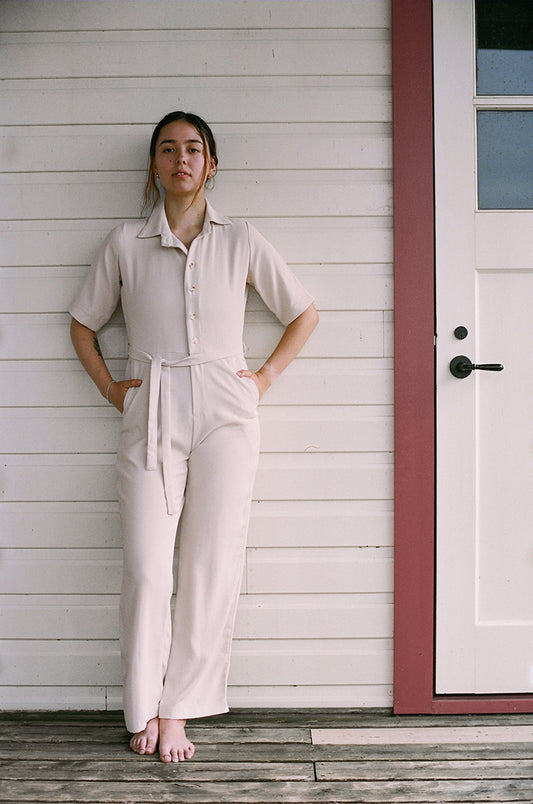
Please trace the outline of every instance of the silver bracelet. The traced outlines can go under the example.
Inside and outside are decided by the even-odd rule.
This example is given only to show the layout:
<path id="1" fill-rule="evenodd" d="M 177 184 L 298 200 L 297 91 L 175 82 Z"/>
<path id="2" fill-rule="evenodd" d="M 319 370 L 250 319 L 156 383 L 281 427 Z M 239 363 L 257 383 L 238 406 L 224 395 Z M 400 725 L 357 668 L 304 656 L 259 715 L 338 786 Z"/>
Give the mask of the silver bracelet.
<path id="1" fill-rule="evenodd" d="M 108 403 L 112 404 L 109 398 L 109 390 L 112 384 L 116 382 L 118 382 L 114 380 L 112 380 L 108 385 L 106 391 L 105 396 Z"/>

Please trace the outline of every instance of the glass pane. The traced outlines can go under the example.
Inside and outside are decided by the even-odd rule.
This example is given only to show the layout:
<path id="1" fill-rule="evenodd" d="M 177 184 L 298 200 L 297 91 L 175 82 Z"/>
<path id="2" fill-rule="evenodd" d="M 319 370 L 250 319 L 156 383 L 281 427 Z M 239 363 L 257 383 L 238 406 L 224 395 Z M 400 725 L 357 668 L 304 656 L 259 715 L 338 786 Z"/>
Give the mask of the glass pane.
<path id="1" fill-rule="evenodd" d="M 477 116 L 478 146 L 478 209 L 533 209 L 533 111 L 478 111 Z"/>
<path id="2" fill-rule="evenodd" d="M 476 0 L 477 64 L 477 95 L 526 95 L 533 94 L 533 0 Z"/>

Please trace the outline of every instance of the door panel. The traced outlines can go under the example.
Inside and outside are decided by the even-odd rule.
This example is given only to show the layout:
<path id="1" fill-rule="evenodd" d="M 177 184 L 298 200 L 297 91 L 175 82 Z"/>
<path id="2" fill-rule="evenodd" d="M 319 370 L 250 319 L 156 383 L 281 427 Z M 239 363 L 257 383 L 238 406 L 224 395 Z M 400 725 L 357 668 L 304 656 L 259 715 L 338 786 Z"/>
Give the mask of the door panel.
<path id="1" fill-rule="evenodd" d="M 533 315 L 533 212 L 524 209 L 499 211 L 477 209 L 476 113 L 480 110 L 509 109 L 510 102 L 521 111 L 533 110 L 533 98 L 523 95 L 511 98 L 476 96 L 475 45 L 473 4 L 466 0 L 437 0 L 434 4 L 437 317 L 437 591 L 436 693 L 525 693 L 533 690 L 533 414 Z M 465 355 L 476 363 L 503 363 L 502 373 L 476 371 L 460 380 L 449 372 L 449 363 L 455 355 Z M 464 326 L 469 334 L 460 341 L 453 333 L 457 326 Z"/>

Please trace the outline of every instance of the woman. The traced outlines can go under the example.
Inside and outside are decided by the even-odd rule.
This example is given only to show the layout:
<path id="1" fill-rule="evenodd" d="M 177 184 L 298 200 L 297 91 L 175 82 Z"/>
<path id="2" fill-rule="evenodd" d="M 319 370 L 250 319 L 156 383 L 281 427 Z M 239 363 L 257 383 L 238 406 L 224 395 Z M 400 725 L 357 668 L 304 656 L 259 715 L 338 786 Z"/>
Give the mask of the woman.
<path id="1" fill-rule="evenodd" d="M 71 337 L 80 361 L 102 394 L 124 415 L 116 468 L 125 558 L 119 616 L 126 728 L 132 733 L 131 748 L 141 755 L 159 752 L 162 762 L 180 761 L 193 756 L 194 747 L 185 734 L 186 719 L 228 712 L 226 693 L 232 634 L 241 581 L 252 490 L 260 445 L 256 405 L 273 381 L 299 352 L 319 320 L 312 299 L 270 244 L 249 223 L 220 216 L 205 199 L 204 187 L 217 169 L 216 144 L 209 126 L 194 114 L 173 111 L 160 121 L 152 135 L 145 201 L 153 206 L 148 220 L 128 222 L 114 229 L 106 238 L 70 310 L 72 316 Z M 242 335 L 247 284 L 253 285 L 286 328 L 276 348 L 257 373 L 248 370 L 243 356 Z M 109 319 L 121 297 L 129 344 L 126 380 L 118 381 L 111 376 L 100 351 L 96 333 Z M 178 522 L 180 526 L 175 614 L 172 622 L 170 604 L 173 588 L 173 556 Z M 164 190 L 164 200 L 160 200 L 157 180 Z"/>

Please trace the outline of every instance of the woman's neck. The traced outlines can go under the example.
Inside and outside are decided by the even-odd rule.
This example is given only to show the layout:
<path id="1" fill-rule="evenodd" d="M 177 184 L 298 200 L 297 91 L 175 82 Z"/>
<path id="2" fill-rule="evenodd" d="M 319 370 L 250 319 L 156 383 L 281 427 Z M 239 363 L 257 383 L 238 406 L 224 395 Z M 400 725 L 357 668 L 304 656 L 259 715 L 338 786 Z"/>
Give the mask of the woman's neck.
<path id="1" fill-rule="evenodd" d="M 175 233 L 184 230 L 192 230 L 196 229 L 201 230 L 205 218 L 206 202 L 204 195 L 201 192 L 191 205 L 191 197 L 181 197 L 165 196 L 165 212 L 170 229 Z"/>

